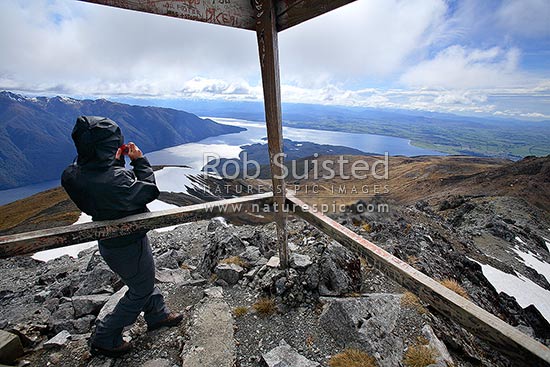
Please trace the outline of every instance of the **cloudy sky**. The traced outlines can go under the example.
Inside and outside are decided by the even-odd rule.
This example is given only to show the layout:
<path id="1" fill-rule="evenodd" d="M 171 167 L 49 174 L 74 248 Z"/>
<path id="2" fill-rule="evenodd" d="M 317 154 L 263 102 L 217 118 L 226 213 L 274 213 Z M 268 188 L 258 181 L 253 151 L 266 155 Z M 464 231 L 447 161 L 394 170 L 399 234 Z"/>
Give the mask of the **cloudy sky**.
<path id="1" fill-rule="evenodd" d="M 409 109 L 528 119 L 550 119 L 550 0 L 359 0 L 351 4 L 283 32 L 279 36 L 283 101 Z M 0 0 L 0 88 L 30 94 L 88 97 L 131 97 L 152 99 L 209 98 L 236 100 L 262 100 L 255 32 L 129 11 L 70 0 Z"/>

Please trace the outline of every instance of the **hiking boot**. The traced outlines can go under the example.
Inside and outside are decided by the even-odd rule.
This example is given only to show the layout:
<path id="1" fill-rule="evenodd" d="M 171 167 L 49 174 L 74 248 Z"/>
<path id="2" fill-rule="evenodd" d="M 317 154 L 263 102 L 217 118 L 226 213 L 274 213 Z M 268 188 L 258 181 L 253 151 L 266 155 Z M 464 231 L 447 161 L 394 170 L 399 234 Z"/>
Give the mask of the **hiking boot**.
<path id="1" fill-rule="evenodd" d="M 92 342 L 91 347 L 91 351 L 92 356 L 96 356 L 100 355 L 113 358 L 117 358 L 122 356 L 132 350 L 132 345 L 124 340 L 121 345 L 112 349 L 99 347 L 94 345 Z"/>
<path id="2" fill-rule="evenodd" d="M 179 325 L 183 319 L 183 314 L 177 313 L 172 312 L 163 320 L 151 325 L 148 325 L 148 327 L 147 331 L 149 332 L 157 329 L 163 327 L 171 327 Z"/>

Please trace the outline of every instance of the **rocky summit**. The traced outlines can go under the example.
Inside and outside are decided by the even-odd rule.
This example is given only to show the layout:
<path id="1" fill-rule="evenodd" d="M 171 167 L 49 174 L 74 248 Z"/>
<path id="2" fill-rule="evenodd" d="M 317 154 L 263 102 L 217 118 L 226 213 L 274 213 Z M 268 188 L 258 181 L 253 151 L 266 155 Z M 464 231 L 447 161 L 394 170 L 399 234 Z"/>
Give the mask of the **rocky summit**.
<path id="1" fill-rule="evenodd" d="M 11 352 L 2 363 L 43 366 L 293 366 L 348 366 L 354 360 L 360 366 L 514 366 L 522 364 L 478 338 L 428 304 L 372 266 L 368 261 L 299 218 L 290 215 L 288 224 L 290 256 L 290 269 L 280 270 L 275 225 L 271 223 L 243 224 L 229 217 L 183 224 L 169 231 L 149 232 L 156 264 L 156 280 L 172 310 L 184 313 L 186 319 L 179 327 L 148 332 L 142 317 L 124 332 L 124 338 L 134 345 L 133 352 L 119 359 L 92 357 L 89 352 L 88 341 L 96 323 L 110 311 L 126 290 L 120 279 L 105 265 L 95 246 L 83 251 L 75 258 L 63 256 L 44 263 L 25 256 L 0 260 L 0 326 L 2 337 Z M 430 177 L 429 172 L 422 172 L 422 158 L 409 162 L 409 170 L 400 173 L 411 176 L 417 170 L 415 185 L 400 188 L 394 198 L 386 198 L 392 209 L 386 213 L 362 211 L 368 204 L 382 199 L 349 201 L 340 212 L 329 214 L 333 219 L 542 343 L 550 346 L 547 293 L 550 289 L 546 264 L 550 262 L 547 210 L 539 205 L 548 200 L 546 195 L 523 196 L 521 187 L 509 187 L 509 176 L 533 176 L 531 181 L 543 186 L 547 183 L 547 160 L 526 160 L 508 165 L 501 162 L 479 172 L 480 161 L 476 161 L 477 172 L 458 172 L 469 185 L 444 189 L 451 177 Z M 486 181 L 492 181 L 497 189 L 487 191 Z M 440 158 L 442 164 L 459 158 Z M 533 365 L 533 361 L 525 360 L 523 365 Z M 430 193 L 429 183 L 437 189 Z M 513 287 L 518 280 L 523 287 Z"/>

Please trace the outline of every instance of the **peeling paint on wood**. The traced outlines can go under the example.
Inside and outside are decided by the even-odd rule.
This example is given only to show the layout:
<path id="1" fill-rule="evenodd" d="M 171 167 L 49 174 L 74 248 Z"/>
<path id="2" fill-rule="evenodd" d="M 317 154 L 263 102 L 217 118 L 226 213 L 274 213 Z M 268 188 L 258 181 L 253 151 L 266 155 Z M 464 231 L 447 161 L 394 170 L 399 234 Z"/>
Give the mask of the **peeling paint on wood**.
<path id="1" fill-rule="evenodd" d="M 250 4 L 250 0 L 80 0 L 87 2 L 143 12 L 215 24 L 252 30 L 255 30 L 255 13 Z"/>
<path id="2" fill-rule="evenodd" d="M 180 224 L 187 222 L 207 219 L 217 216 L 230 213 L 244 211 L 247 204 L 256 203 L 263 205 L 272 203 L 272 193 L 259 194 L 188 206 L 161 211 L 135 215 L 116 220 L 94 222 L 47 229 L 4 236 L 0 236 L 0 259 L 18 255 L 31 254 L 40 251 L 101 239 L 111 238 L 129 234 L 140 231 Z"/>
<path id="3" fill-rule="evenodd" d="M 160 15 L 221 25 L 250 30 L 255 30 L 257 10 L 255 0 L 79 0 L 86 2 Z M 273 2 L 276 10 L 277 28 L 279 32 L 352 2 L 356 0 L 281 0 Z"/>

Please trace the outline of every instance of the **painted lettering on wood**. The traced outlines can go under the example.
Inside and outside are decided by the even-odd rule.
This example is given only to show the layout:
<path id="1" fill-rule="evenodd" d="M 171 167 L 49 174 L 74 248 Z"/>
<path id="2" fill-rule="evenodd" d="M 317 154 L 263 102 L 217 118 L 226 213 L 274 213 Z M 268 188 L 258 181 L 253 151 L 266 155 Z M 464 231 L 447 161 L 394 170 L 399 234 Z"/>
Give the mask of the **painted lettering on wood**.
<path id="1" fill-rule="evenodd" d="M 255 13 L 251 5 L 250 0 L 80 0 L 82 1 L 149 13 L 174 17 L 233 27 L 247 29 L 255 30 Z"/>

